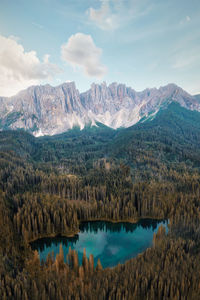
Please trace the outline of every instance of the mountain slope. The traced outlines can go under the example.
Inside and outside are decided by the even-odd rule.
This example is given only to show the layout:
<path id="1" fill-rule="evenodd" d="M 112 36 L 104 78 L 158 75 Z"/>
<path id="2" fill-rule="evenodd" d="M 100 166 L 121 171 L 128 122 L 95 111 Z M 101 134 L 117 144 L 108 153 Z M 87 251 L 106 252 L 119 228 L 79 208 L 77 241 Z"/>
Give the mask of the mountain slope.
<path id="1" fill-rule="evenodd" d="M 74 129 L 62 134 L 53 136 L 36 138 L 29 134 L 23 131 L 4 131 L 0 132 L 0 153 L 10 153 L 25 158 L 30 162 L 41 163 L 49 163 L 68 172 L 76 167 L 76 172 L 87 172 L 87 169 L 93 168 L 93 162 L 103 159 L 110 161 L 114 160 L 118 161 L 122 160 L 133 169 L 141 167 L 141 170 L 147 167 L 147 161 L 151 162 L 150 168 L 161 162 L 170 165 L 170 163 L 178 163 L 182 161 L 190 166 L 200 167 L 200 112 L 187 110 L 176 103 L 171 103 L 168 108 L 160 111 L 151 122 L 140 123 L 128 128 L 115 130 L 100 124 L 96 127 L 86 127 L 82 130 L 78 129 Z"/>
<path id="2" fill-rule="evenodd" d="M 87 125 L 94 125 L 98 122 L 114 129 L 122 127 L 127 128 L 139 122 L 143 122 L 149 119 L 153 119 L 160 109 L 165 108 L 172 102 L 176 102 L 187 109 L 200 111 L 200 103 L 197 98 L 190 95 L 179 87 L 174 84 L 170 84 L 164 87 L 151 89 L 147 89 L 142 92 L 138 92 L 122 84 L 113 83 L 108 86 L 104 82 L 100 85 L 96 84 L 92 84 L 91 89 L 84 93 L 80 94 L 73 82 L 69 83 L 65 83 L 56 87 L 52 87 L 49 85 L 31 87 L 10 98 L 0 98 L 0 129 L 2 130 L 22 128 L 32 133 L 36 136 L 58 134 L 64 132 L 77 126 L 82 129 Z"/>
<path id="3" fill-rule="evenodd" d="M 166 110 L 160 110 L 154 119 L 150 122 L 140 123 L 126 129 L 121 130 L 115 137 L 115 146 L 113 147 L 115 156 L 122 157 L 126 157 L 127 160 L 131 161 L 135 156 L 137 151 L 141 152 L 146 151 L 149 153 L 153 153 L 154 157 L 166 161 L 164 162 L 177 161 L 186 161 L 191 159 L 196 165 L 200 166 L 200 112 L 187 110 L 176 103 L 171 103 Z"/>

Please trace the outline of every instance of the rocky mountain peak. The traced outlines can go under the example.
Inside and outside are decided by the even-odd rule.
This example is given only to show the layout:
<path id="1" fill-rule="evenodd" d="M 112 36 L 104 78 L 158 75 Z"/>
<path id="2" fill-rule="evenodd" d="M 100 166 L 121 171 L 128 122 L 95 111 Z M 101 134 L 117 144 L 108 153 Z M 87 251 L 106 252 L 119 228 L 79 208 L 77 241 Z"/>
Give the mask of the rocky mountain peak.
<path id="1" fill-rule="evenodd" d="M 172 102 L 177 102 L 182 106 L 188 109 L 200 111 L 200 102 L 198 97 L 191 96 L 185 91 L 173 83 L 167 85 L 159 88 L 148 88 L 141 92 L 137 92 L 124 84 L 114 82 L 109 85 L 104 82 L 100 84 L 93 83 L 88 91 L 80 94 L 74 82 L 66 82 L 58 86 L 53 87 L 48 84 L 37 86 L 32 86 L 25 90 L 10 98 L 0 97 L 0 130 L 22 128 L 31 132 L 35 135 L 50 135 L 63 132 L 75 126 L 82 128 L 87 124 L 91 124 L 95 125 L 96 122 L 100 122 L 112 128 L 127 127 L 131 126 L 141 120 L 152 119 L 160 109 L 164 109 Z"/>

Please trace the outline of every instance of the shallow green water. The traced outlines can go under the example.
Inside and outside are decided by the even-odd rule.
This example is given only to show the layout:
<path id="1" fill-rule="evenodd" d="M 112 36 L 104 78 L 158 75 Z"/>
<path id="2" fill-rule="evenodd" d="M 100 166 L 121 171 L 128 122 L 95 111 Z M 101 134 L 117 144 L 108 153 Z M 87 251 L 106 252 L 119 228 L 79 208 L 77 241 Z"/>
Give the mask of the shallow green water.
<path id="1" fill-rule="evenodd" d="M 101 221 L 91 222 L 85 222 L 80 225 L 80 233 L 76 236 L 72 238 L 61 237 L 49 238 L 44 238 L 36 241 L 31 244 L 32 249 L 37 249 L 41 260 L 46 260 L 48 253 L 53 251 L 55 256 L 59 251 L 60 244 L 62 244 L 65 258 L 70 247 L 78 252 L 79 261 L 81 264 L 84 247 L 85 248 L 87 257 L 93 253 L 95 266 L 99 257 L 103 267 L 111 267 L 116 265 L 119 263 L 123 263 L 127 260 L 138 255 L 152 245 L 153 233 L 158 231 L 158 227 L 162 224 L 167 228 L 167 222 L 149 219 L 139 221 L 137 224 L 125 223 L 113 223 Z"/>

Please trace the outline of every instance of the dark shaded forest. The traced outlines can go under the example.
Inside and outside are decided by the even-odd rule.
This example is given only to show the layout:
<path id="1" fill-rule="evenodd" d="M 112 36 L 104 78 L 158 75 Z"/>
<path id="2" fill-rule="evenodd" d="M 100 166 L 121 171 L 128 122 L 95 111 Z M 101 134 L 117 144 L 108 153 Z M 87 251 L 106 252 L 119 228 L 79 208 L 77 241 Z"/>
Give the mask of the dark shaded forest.
<path id="1" fill-rule="evenodd" d="M 200 113 L 186 110 L 177 104 L 171 104 L 168 109 L 159 112 L 154 120 L 136 125 L 127 129 L 113 130 L 102 125 L 82 130 L 76 129 L 57 136 L 36 138 L 23 131 L 0 131 L 0 299 L 129 299 L 191 299 L 200 300 Z M 74 250 L 70 250 L 65 263 L 62 247 L 56 257 L 49 255 L 47 261 L 41 265 L 37 251 L 32 252 L 29 242 L 42 237 L 61 235 L 72 235 L 78 233 L 81 222 L 90 220 L 137 221 L 142 218 L 169 219 L 168 235 L 162 226 L 154 237 L 153 246 L 135 258 L 113 268 L 102 269 L 101 262 L 94 266 L 93 255 L 88 260 L 84 253 L 82 262 L 78 262 L 78 256 Z"/>

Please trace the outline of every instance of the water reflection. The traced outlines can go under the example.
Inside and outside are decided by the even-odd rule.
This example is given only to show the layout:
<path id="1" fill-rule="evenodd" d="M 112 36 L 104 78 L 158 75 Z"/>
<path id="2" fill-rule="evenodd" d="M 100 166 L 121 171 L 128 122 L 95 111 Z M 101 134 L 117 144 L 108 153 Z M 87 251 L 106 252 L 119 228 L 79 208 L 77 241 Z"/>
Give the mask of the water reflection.
<path id="1" fill-rule="evenodd" d="M 47 248 L 51 248 L 53 245 L 57 247 L 58 246 L 61 244 L 66 247 L 67 247 L 69 243 L 75 245 L 79 239 L 79 235 L 75 235 L 74 237 L 66 237 L 68 238 L 61 236 L 57 236 L 52 238 L 46 237 L 48 238 L 44 238 L 38 239 L 38 240 L 31 243 L 31 247 L 33 250 L 37 250 L 40 252 L 44 251 Z"/>
<path id="2" fill-rule="evenodd" d="M 31 244 L 32 249 L 38 249 L 41 260 L 46 260 L 47 256 L 50 252 L 54 252 L 55 256 L 59 251 L 59 245 L 62 244 L 65 256 L 65 258 L 70 247 L 78 252 L 79 262 L 82 260 L 83 249 L 86 248 L 86 253 L 88 257 L 92 253 L 94 256 L 94 262 L 97 263 L 99 257 L 103 266 L 104 267 L 113 266 L 139 254 L 152 245 L 153 233 L 156 232 L 160 224 L 163 224 L 167 229 L 167 222 L 162 220 L 146 219 L 142 219 L 136 224 L 121 222 L 123 223 L 114 223 L 102 221 L 86 222 L 82 222 L 80 226 L 80 233 L 72 237 L 62 237 L 58 236 L 53 238 L 46 238 L 40 239 L 32 243 Z"/>
<path id="3" fill-rule="evenodd" d="M 142 219 L 137 222 L 139 223 L 131 223 L 125 222 L 115 223 L 104 221 L 98 221 L 86 222 L 82 222 L 80 225 L 80 231 L 83 232 L 92 232 L 97 233 L 98 231 L 99 230 L 107 232 L 107 231 L 114 232 L 119 232 L 123 230 L 128 233 L 129 232 L 133 232 L 139 226 L 140 226 L 144 229 L 150 228 L 154 230 L 156 229 L 157 225 L 161 222 L 163 222 L 163 220 L 148 219 Z"/>

